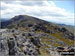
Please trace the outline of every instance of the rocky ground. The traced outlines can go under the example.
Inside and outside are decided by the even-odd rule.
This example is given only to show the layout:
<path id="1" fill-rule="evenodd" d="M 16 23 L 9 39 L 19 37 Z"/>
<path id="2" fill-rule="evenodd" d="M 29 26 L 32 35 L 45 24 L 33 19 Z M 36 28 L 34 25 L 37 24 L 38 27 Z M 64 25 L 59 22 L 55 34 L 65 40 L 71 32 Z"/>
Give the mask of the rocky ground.
<path id="1" fill-rule="evenodd" d="M 50 36 L 43 33 L 29 32 L 22 31 L 19 29 L 0 29 L 0 56 L 27 56 L 25 55 L 30 56 L 61 56 L 56 49 L 57 48 L 53 46 L 46 43 L 44 43 L 46 40 L 45 38 L 45 41 L 43 43 L 42 37 L 43 36 L 48 36 L 46 37 L 53 39 L 57 39 L 54 37 Z M 64 42 L 60 41 L 58 42 L 56 42 L 58 44 L 59 43 L 65 46 L 66 44 Z M 56 43 L 54 42 L 56 41 L 50 40 L 49 41 Z M 61 50 L 63 48 L 58 48 L 58 50 Z"/>
<path id="2" fill-rule="evenodd" d="M 15 31 L 14 30 L 5 30 L 5 29 L 0 32 L 0 56 L 9 56 L 9 55 L 13 55 L 13 56 L 25 56 L 25 55 L 34 55 L 34 56 L 38 56 L 39 52 L 40 43 L 38 38 L 34 36 L 34 38 L 29 38 L 29 36 L 31 36 L 32 35 L 26 32 L 23 33 L 20 31 L 18 32 L 18 30 L 15 30 Z M 35 38 L 35 39 L 34 39 Z M 35 42 L 35 43 L 34 42 Z"/>

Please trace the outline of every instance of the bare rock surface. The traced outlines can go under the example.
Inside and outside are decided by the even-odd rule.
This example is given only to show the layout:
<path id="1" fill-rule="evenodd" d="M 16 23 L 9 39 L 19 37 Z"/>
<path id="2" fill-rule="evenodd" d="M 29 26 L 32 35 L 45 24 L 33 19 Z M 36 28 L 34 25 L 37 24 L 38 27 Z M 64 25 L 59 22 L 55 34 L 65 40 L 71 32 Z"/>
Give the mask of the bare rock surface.
<path id="1" fill-rule="evenodd" d="M 40 40 L 39 43 L 38 42 L 37 39 L 39 40 L 38 38 L 36 38 L 35 37 L 33 38 L 34 39 L 34 42 L 33 42 L 30 37 L 31 37 L 31 35 L 29 35 L 29 33 L 23 33 L 23 32 L 21 32 L 20 30 L 15 30 L 15 29 L 12 29 L 12 30 L 5 30 L 5 29 L 4 30 L 3 29 L 0 31 L 0 56 L 11 56 L 12 54 L 13 56 L 25 56 L 25 55 L 28 55 L 28 56 L 38 56 L 39 54 L 38 54 L 39 48 L 40 46 L 39 47 L 36 44 L 34 44 L 34 42 L 39 44 L 38 45 L 40 45 Z M 25 34 L 25 35 L 24 35 Z M 35 39 L 34 38 L 35 38 Z"/>
<path id="2" fill-rule="evenodd" d="M 41 45 L 46 51 L 47 51 L 50 56 L 61 56 L 58 52 L 58 50 L 60 50 L 59 46 L 57 49 L 56 47 L 51 45 L 52 44 L 48 44 L 43 42 L 41 43 L 42 36 L 43 38 L 46 37 L 52 39 L 50 40 L 44 39 L 47 41 L 52 42 L 50 43 L 62 44 L 64 46 L 67 44 L 62 41 L 59 41 L 59 39 L 57 39 L 57 38 L 44 33 L 29 32 L 22 31 L 19 29 L 0 29 L 0 56 L 39 56 L 40 50 Z M 73 51 L 74 49 L 74 47 L 72 46 L 68 47 L 67 48 L 68 51 Z M 51 48 L 46 48 L 46 46 L 49 46 Z M 56 40 L 51 40 L 54 39 Z M 57 40 L 58 40 L 58 41 L 54 41 Z"/>

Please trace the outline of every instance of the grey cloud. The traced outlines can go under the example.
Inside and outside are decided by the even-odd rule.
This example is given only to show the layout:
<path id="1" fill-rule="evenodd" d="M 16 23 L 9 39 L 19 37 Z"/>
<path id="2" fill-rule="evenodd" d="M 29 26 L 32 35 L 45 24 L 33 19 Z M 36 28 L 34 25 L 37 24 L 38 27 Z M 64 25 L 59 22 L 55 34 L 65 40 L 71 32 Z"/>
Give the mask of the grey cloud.
<path id="1" fill-rule="evenodd" d="M 40 6 L 44 6 L 44 5 L 43 1 L 30 1 L 22 0 L 24 1 L 20 0 L 16 1 L 17 0 L 10 0 L 12 1 L 6 0 L 8 1 L 4 0 L 5 1 L 1 1 L 6 3 L 9 4 L 18 4 L 28 6 L 33 6 L 37 5 Z"/>

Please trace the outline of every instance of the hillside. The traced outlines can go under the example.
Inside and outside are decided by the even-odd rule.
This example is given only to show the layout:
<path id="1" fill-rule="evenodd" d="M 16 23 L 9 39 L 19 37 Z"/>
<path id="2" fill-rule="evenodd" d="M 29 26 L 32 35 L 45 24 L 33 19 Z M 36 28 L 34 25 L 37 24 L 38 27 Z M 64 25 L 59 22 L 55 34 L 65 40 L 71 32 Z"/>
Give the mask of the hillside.
<path id="1" fill-rule="evenodd" d="M 69 46 L 67 47 L 74 46 L 74 44 L 73 44 L 75 40 L 74 41 L 74 37 L 73 33 L 68 30 L 64 27 L 59 26 L 56 24 L 42 20 L 31 16 L 23 15 L 18 15 L 20 16 L 16 16 L 11 19 L 11 20 L 3 22 L 1 22 L 1 25 L 3 29 L 10 29 L 10 30 L 14 29 L 15 32 L 17 31 L 18 31 L 19 35 L 21 30 L 21 33 L 25 33 L 23 32 L 28 33 L 29 32 L 30 33 L 28 37 L 27 35 L 24 36 L 30 39 L 33 37 L 34 39 L 37 39 L 35 38 L 34 37 L 34 36 L 39 38 L 40 40 L 41 46 L 40 44 L 39 52 L 42 56 L 46 55 L 44 56 L 49 55 L 53 55 L 51 54 L 50 54 L 50 50 L 55 50 L 55 48 L 61 46 L 62 47 Z M 15 37 L 16 35 L 14 32 Z M 37 41 L 33 42 L 35 43 Z M 19 30 L 17 30 L 18 28 Z"/>
<path id="2" fill-rule="evenodd" d="M 59 27 L 64 27 L 69 31 L 73 33 L 74 33 L 74 30 L 75 26 L 69 25 L 62 24 L 58 24 Z"/>

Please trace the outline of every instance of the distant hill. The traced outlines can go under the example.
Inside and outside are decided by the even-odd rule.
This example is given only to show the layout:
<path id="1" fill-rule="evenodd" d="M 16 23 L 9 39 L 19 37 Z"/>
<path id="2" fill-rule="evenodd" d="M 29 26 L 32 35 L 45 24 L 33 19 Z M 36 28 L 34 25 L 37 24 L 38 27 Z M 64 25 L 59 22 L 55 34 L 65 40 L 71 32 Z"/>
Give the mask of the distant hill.
<path id="1" fill-rule="evenodd" d="M 61 24 L 57 24 L 59 25 L 57 26 L 64 27 L 70 31 L 70 32 L 74 33 L 74 30 L 75 26 L 69 25 Z"/>
<path id="2" fill-rule="evenodd" d="M 8 19 L 6 19 L 0 18 L 0 21 L 3 22 L 8 21 Z"/>

